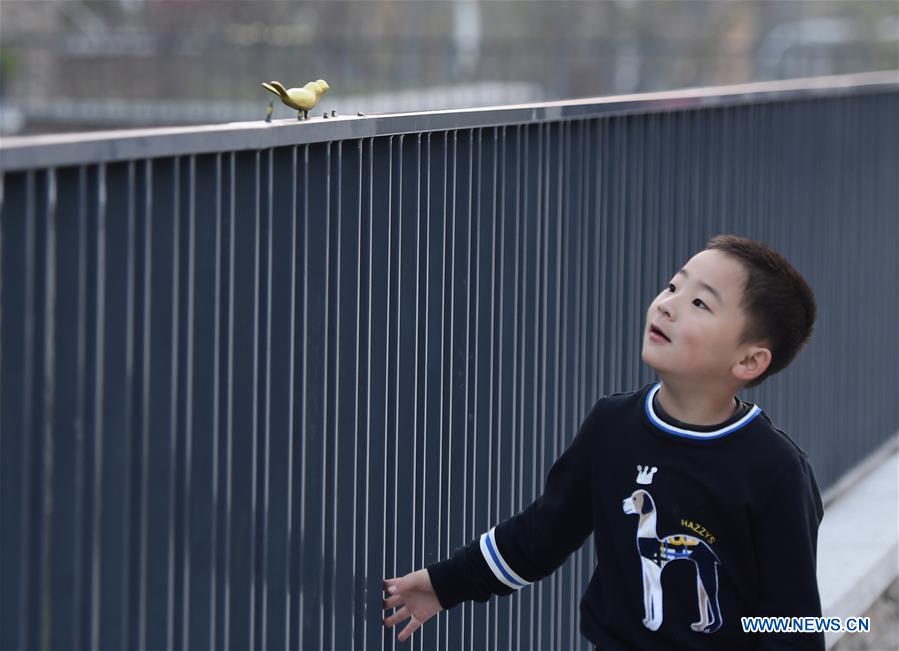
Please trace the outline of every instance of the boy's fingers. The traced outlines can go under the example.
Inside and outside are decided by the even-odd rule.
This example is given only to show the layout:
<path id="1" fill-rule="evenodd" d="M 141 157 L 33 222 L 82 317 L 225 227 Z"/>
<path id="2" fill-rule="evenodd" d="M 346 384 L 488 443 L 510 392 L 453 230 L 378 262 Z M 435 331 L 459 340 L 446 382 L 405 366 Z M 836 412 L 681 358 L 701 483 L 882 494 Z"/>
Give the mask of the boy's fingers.
<path id="1" fill-rule="evenodd" d="M 402 597 L 398 596 L 393 596 L 384 600 L 384 609 L 394 608 L 402 604 Z"/>
<path id="2" fill-rule="evenodd" d="M 398 611 L 392 615 L 384 619 L 384 627 L 391 627 L 411 616 L 411 614 L 405 606 Z"/>
<path id="3" fill-rule="evenodd" d="M 410 637 L 416 630 L 421 627 L 422 623 L 420 622 L 413 616 L 410 621 L 403 630 L 398 636 L 398 641 L 404 641 Z"/>

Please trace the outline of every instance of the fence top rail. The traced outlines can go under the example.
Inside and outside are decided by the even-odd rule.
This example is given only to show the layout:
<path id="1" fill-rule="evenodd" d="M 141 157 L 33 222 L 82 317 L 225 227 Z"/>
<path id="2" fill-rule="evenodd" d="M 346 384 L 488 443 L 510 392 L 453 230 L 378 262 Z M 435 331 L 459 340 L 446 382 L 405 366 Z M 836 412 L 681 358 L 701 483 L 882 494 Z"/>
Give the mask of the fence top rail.
<path id="1" fill-rule="evenodd" d="M 864 73 L 604 97 L 597 97 L 525 104 L 461 109 L 314 118 L 300 122 L 295 119 L 264 120 L 197 126 L 86 132 L 3 138 L 0 142 L 0 173 L 4 172 L 164 157 L 264 149 L 283 146 L 474 128 L 495 127 L 632 114 L 653 113 L 727 105 L 736 105 L 848 95 L 889 92 L 899 90 L 899 70 Z"/>

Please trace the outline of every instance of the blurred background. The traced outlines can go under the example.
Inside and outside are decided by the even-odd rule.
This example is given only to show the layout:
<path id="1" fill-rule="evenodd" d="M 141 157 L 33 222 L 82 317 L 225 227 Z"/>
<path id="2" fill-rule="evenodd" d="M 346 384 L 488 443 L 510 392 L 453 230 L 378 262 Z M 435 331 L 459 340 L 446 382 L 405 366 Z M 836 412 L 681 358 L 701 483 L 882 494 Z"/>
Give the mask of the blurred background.
<path id="1" fill-rule="evenodd" d="M 763 0 L 597 0 L 593 1 L 405 0 L 1 0 L 0 5 L 0 133 L 25 134 L 108 128 L 213 123 L 264 118 L 269 97 L 259 82 L 277 79 L 289 87 L 324 77 L 332 86 L 313 115 L 324 110 L 355 114 L 506 104 L 899 68 L 899 4 L 894 0 L 771 1 Z M 294 115 L 278 103 L 275 118 Z"/>

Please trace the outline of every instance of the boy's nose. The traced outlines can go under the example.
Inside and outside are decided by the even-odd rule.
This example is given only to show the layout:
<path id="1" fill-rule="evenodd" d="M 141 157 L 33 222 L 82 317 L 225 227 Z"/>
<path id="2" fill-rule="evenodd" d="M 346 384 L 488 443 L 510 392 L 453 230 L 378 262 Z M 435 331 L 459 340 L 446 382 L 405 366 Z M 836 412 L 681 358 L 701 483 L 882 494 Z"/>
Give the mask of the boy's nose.
<path id="1" fill-rule="evenodd" d="M 657 305 L 659 312 L 670 318 L 673 313 L 673 307 L 670 302 L 673 299 L 667 298 L 662 301 Z"/>

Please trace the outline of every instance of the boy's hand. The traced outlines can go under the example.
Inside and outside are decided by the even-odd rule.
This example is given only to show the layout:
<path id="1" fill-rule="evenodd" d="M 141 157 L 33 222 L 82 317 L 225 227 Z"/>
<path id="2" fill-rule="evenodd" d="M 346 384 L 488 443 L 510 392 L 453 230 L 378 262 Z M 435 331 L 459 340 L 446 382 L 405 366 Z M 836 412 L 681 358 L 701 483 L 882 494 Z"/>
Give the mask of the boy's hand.
<path id="1" fill-rule="evenodd" d="M 390 595 L 384 602 L 384 609 L 393 608 L 400 608 L 394 614 L 384 619 L 384 627 L 392 627 L 410 617 L 410 621 L 397 637 L 398 641 L 405 641 L 426 621 L 443 609 L 433 589 L 427 569 L 423 568 L 399 578 L 384 579 L 384 588 Z"/>

